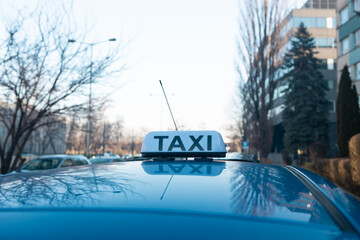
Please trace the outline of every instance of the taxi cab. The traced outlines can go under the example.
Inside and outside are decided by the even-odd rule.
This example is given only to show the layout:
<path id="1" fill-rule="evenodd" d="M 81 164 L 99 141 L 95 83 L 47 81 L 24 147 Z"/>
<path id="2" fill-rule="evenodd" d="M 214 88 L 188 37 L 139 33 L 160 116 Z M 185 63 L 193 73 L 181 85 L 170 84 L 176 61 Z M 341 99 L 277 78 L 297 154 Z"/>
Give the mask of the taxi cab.
<path id="1" fill-rule="evenodd" d="M 226 149 L 220 133 L 213 131 L 166 131 L 148 133 L 143 142 L 142 155 L 152 160 L 98 164 L 12 175 L 0 177 L 0 238 L 5 239 L 360 239 L 360 203 L 356 198 L 339 187 L 319 176 L 306 170 L 290 166 L 279 166 L 243 161 L 214 160 L 225 157 Z"/>

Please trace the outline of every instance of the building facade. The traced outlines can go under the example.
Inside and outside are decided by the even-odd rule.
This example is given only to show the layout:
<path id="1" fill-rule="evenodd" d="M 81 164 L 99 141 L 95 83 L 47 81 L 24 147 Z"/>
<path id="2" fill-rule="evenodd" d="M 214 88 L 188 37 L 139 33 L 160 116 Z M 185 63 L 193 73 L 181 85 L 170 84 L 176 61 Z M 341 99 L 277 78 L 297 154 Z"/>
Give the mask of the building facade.
<path id="1" fill-rule="evenodd" d="M 336 118 L 335 107 L 337 92 L 337 76 L 336 72 L 337 58 L 336 25 L 336 0 L 310 0 L 300 9 L 293 9 L 281 25 L 280 36 L 282 42 L 281 47 L 278 53 L 278 57 L 280 63 L 285 54 L 291 47 L 291 41 L 292 37 L 301 23 L 304 23 L 307 30 L 315 40 L 316 48 L 314 49 L 315 55 L 320 61 L 320 70 L 327 83 L 329 90 L 327 93 L 329 112 L 329 134 L 330 155 L 335 154 L 336 148 Z M 284 100 L 284 95 L 283 91 L 286 87 L 286 82 L 284 82 L 277 87 L 274 93 L 274 106 L 271 112 L 270 116 L 273 120 L 274 128 L 274 132 L 272 152 L 279 154 L 284 147 L 283 143 L 284 131 L 282 124 L 282 112 Z M 283 70 L 279 70 L 278 77 L 281 78 L 284 74 Z"/>
<path id="2" fill-rule="evenodd" d="M 337 42 L 339 43 L 338 52 L 338 56 L 337 75 L 339 80 L 341 75 L 341 74 L 344 67 L 346 64 L 349 68 L 350 76 L 354 83 L 357 89 L 358 95 L 360 95 L 360 0 L 338 0 L 336 5 L 337 17 Z"/>
<path id="3" fill-rule="evenodd" d="M 33 154 L 37 155 L 52 154 L 66 154 L 66 135 L 67 127 L 66 120 L 63 118 L 57 117 L 55 122 L 54 120 L 52 124 L 43 126 L 34 131 L 31 135 L 28 141 L 24 147 L 23 152 L 25 154 Z"/>
<path id="4" fill-rule="evenodd" d="M 22 154 L 28 155 L 29 154 L 35 155 L 52 154 L 65 154 L 66 150 L 66 134 L 67 128 L 66 119 L 59 117 L 54 117 L 55 121 L 53 119 L 51 124 L 42 126 L 33 131 L 31 134 L 22 151 Z M 0 121 L 0 140 L 2 143 L 7 136 L 8 132 L 3 122 Z M 6 148 L 10 146 L 7 145 Z"/>

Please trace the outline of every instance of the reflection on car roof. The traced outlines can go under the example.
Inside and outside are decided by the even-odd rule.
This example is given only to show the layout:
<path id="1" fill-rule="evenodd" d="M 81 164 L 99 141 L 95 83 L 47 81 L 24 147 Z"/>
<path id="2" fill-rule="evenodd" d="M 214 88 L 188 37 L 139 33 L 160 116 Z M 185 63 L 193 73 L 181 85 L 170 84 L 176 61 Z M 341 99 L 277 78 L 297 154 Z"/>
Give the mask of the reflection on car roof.
<path id="1" fill-rule="evenodd" d="M 215 160 L 214 157 L 225 156 L 225 145 L 217 132 L 212 131 L 180 132 L 154 132 L 148 136 L 145 146 L 142 150 L 143 155 L 155 158 L 149 161 L 135 161 L 81 166 L 73 168 L 46 170 L 40 173 L 12 175 L 0 178 L 0 221 L 4 223 L 0 228 L 0 235 L 16 227 L 23 227 L 25 218 L 27 229 L 36 229 L 40 224 L 44 230 L 35 233 L 46 237 L 57 229 L 72 229 L 80 223 L 90 227 L 85 230 L 78 230 L 81 234 L 76 238 L 100 238 L 105 235 L 103 229 L 111 236 L 141 239 L 208 239 L 217 238 L 236 239 L 240 236 L 246 239 L 292 238 L 297 239 L 357 239 L 360 227 L 357 220 L 360 213 L 360 203 L 352 196 L 326 180 L 291 166 L 280 166 L 240 161 Z M 32 238 L 32 231 L 15 231 L 16 236 Z M 60 231 L 59 238 L 63 236 L 68 231 Z M 332 209 L 328 206 L 337 206 Z"/>

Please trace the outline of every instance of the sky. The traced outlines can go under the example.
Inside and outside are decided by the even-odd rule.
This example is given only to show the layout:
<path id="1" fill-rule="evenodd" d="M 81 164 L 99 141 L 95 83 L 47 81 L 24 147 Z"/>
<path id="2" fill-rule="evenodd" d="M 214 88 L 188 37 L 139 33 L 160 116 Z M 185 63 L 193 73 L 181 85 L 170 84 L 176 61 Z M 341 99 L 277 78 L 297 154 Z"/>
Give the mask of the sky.
<path id="1" fill-rule="evenodd" d="M 111 105 L 107 110 L 107 114 L 120 116 L 124 120 L 126 128 L 135 129 L 144 128 L 148 130 L 160 130 L 175 129 L 159 83 L 161 79 L 177 124 L 181 129 L 198 130 L 212 129 L 216 130 L 225 129 L 226 125 L 231 124 L 233 111 L 231 107 L 236 86 L 236 74 L 234 70 L 234 60 L 236 51 L 237 7 L 237 0 L 222 1 L 206 0 L 191 1 L 193 0 L 175 1 L 158 0 L 150 1 L 139 0 L 129 1 L 107 1 L 90 1 L 87 11 L 94 11 L 89 14 L 95 17 L 95 29 L 101 29 L 103 35 L 107 38 L 114 36 L 129 42 L 126 57 L 131 66 L 121 76 L 121 81 L 124 85 L 116 93 Z"/>
<path id="2" fill-rule="evenodd" d="M 234 123 L 236 109 L 237 77 L 235 68 L 236 40 L 238 21 L 238 0 L 131 0 L 74 0 L 73 13 L 77 21 L 82 25 L 91 26 L 91 30 L 85 41 L 90 42 L 116 38 L 119 44 L 124 44 L 124 56 L 118 67 L 125 63 L 128 67 L 117 78 L 109 79 L 111 86 L 116 86 L 110 94 L 99 87 L 96 94 L 108 94 L 111 100 L 105 111 L 106 116 L 112 120 L 123 119 L 125 128 L 133 132 L 138 132 L 154 130 L 174 130 L 174 125 L 159 83 L 162 80 L 177 125 L 184 130 L 218 130 L 224 135 L 228 126 Z M 36 1 L 15 0 L 10 3 L 17 6 L 36 4 Z M 94 47 L 94 51 L 103 51 L 113 43 L 107 42 Z M 8 1 L 0 0 L 2 6 L 9 5 Z"/>

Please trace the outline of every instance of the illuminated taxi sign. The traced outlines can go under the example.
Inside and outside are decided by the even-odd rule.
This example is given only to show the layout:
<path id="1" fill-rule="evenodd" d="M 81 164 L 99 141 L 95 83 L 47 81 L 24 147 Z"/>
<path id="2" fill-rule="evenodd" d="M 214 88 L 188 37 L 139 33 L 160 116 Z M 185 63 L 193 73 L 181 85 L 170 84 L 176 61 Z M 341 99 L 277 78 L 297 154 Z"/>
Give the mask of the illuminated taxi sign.
<path id="1" fill-rule="evenodd" d="M 225 145 L 219 132 L 215 131 L 156 131 L 146 134 L 142 147 L 141 152 L 144 157 L 224 157 L 226 153 Z"/>
<path id="2" fill-rule="evenodd" d="M 145 172 L 151 175 L 181 175 L 204 176 L 216 176 L 220 175 L 225 167 L 225 162 L 204 162 L 182 161 L 169 161 L 171 162 L 148 161 L 141 164 Z"/>

